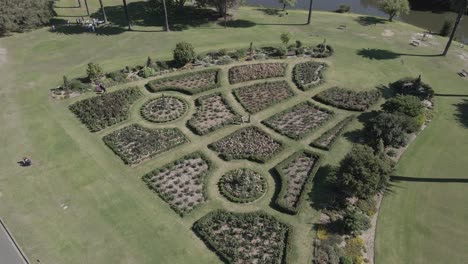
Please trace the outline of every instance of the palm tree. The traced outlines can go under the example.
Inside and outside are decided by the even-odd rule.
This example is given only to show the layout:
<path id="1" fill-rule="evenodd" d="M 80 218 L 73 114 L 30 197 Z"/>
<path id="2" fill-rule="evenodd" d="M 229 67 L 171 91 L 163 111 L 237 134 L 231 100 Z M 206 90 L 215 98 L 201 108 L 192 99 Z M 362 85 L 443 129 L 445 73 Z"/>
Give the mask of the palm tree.
<path id="1" fill-rule="evenodd" d="M 107 23 L 107 18 L 104 7 L 102 0 L 99 0 L 99 1 L 103 15 L 104 19 L 104 22 Z"/>
<path id="2" fill-rule="evenodd" d="M 450 37 L 442 54 L 444 56 L 446 56 L 453 40 L 455 36 L 455 34 L 462 19 L 468 7 L 468 0 L 452 0 L 452 4 L 455 9 L 458 12 L 456 21 L 451 32 Z"/>
<path id="3" fill-rule="evenodd" d="M 168 33 L 170 30 L 168 20 L 167 9 L 166 5 L 166 1 L 164 0 L 162 0 L 163 4 L 164 13 L 165 19 L 165 28 Z"/>
<path id="4" fill-rule="evenodd" d="M 128 11 L 127 4 L 126 0 L 123 0 L 123 4 L 126 17 L 126 18 L 128 25 L 128 30 L 132 30 L 131 27 L 129 15 Z"/>
<path id="5" fill-rule="evenodd" d="M 309 11 L 308 15 L 308 19 L 307 24 L 309 25 L 311 21 L 312 10 L 313 4 L 313 0 L 310 0 Z"/>
<path id="6" fill-rule="evenodd" d="M 88 17 L 90 14 L 87 0 L 84 0 L 87 13 Z"/>

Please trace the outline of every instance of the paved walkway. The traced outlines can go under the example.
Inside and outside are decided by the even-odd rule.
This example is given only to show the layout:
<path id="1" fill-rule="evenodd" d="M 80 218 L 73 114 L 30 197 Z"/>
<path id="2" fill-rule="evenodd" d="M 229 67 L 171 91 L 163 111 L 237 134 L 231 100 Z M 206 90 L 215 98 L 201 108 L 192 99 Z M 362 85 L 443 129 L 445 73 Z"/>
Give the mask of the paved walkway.
<path id="1" fill-rule="evenodd" d="M 10 233 L 7 231 L 6 227 L 0 218 L 0 264 L 26 264 L 28 263 L 25 259 L 12 238 Z"/>

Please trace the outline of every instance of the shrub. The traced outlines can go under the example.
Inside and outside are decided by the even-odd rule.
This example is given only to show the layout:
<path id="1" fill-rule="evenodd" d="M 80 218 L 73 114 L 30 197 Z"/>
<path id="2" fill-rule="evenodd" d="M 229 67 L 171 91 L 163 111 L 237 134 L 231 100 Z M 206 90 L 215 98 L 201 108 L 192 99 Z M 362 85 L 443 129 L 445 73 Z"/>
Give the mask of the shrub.
<path id="1" fill-rule="evenodd" d="M 340 259 L 343 255 L 343 251 L 339 245 L 343 242 L 341 236 L 335 234 L 330 236 L 326 239 L 321 241 L 317 244 L 317 249 L 316 253 L 314 257 L 314 263 L 321 264 L 340 264 Z"/>
<path id="2" fill-rule="evenodd" d="M 376 202 L 374 198 L 369 198 L 367 199 L 359 199 L 356 205 L 360 210 L 370 217 L 372 217 L 376 212 Z"/>
<path id="3" fill-rule="evenodd" d="M 391 113 L 399 113 L 404 114 L 411 117 L 416 117 L 422 115 L 424 112 L 424 107 L 418 97 L 410 95 L 398 95 L 388 100 L 382 105 L 382 109 L 386 112 Z"/>
<path id="4" fill-rule="evenodd" d="M 351 6 L 346 4 L 341 4 L 337 10 L 335 11 L 338 13 L 345 13 L 350 12 L 351 8 Z"/>
<path id="5" fill-rule="evenodd" d="M 286 46 L 289 42 L 291 38 L 291 33 L 287 32 L 286 33 L 282 33 L 280 36 L 281 42 Z"/>
<path id="6" fill-rule="evenodd" d="M 453 27 L 454 21 L 451 19 L 446 19 L 443 24 L 440 30 L 440 35 L 446 37 L 450 34 Z"/>
<path id="7" fill-rule="evenodd" d="M 404 78 L 390 84 L 390 87 L 398 94 L 409 95 L 413 95 L 418 97 L 422 100 L 431 100 L 434 95 L 434 91 L 431 86 L 423 82 L 420 77 L 415 78 L 407 77 L 409 78 Z"/>
<path id="8" fill-rule="evenodd" d="M 359 92 L 347 89 L 337 87 L 333 87 L 322 92 L 316 95 L 314 99 L 323 103 L 331 105 L 340 108 L 348 110 L 361 111 L 365 111 L 374 104 L 380 99 L 381 94 L 378 90 Z"/>
<path id="9" fill-rule="evenodd" d="M 351 209 L 346 211 L 346 213 L 343 218 L 343 227 L 344 231 L 348 234 L 355 235 L 360 235 L 362 231 L 364 231 L 370 228 L 371 226 L 370 220 L 368 216 L 362 213 L 355 209 Z"/>
<path id="10" fill-rule="evenodd" d="M 362 251 L 365 250 L 365 244 L 364 242 L 361 238 L 357 237 L 353 237 L 355 238 L 350 238 L 346 240 L 346 244 L 344 248 L 344 255 L 348 257 L 352 257 L 353 263 L 359 264 L 363 263 Z"/>
<path id="11" fill-rule="evenodd" d="M 141 71 L 142 77 L 144 78 L 148 78 L 155 75 L 156 73 L 156 71 L 151 67 L 145 66 Z"/>
<path id="12" fill-rule="evenodd" d="M 106 77 L 117 83 L 123 83 L 127 81 L 126 79 L 127 77 L 127 73 L 126 73 L 122 70 L 118 70 L 116 71 L 110 72 L 106 74 Z"/>
<path id="13" fill-rule="evenodd" d="M 303 43 L 299 40 L 296 40 L 296 48 L 298 48 L 298 49 L 303 47 Z"/>
<path id="14" fill-rule="evenodd" d="M 342 256 L 340 259 L 340 264 L 354 264 L 353 259 L 352 257 L 348 256 Z"/>
<path id="15" fill-rule="evenodd" d="M 103 77 L 104 75 L 103 70 L 99 64 L 94 63 L 90 62 L 92 63 L 88 63 L 87 70 L 87 76 L 91 81 L 95 81 Z"/>
<path id="16" fill-rule="evenodd" d="M 390 174 L 393 170 L 393 164 L 391 161 L 380 155 L 376 155 L 370 147 L 362 145 L 355 145 L 340 163 L 340 166 L 336 174 L 335 184 L 346 194 L 350 196 L 356 196 L 363 199 L 372 197 L 387 186 Z"/>
<path id="17" fill-rule="evenodd" d="M 185 42 L 181 42 L 176 44 L 176 47 L 173 52 L 173 57 L 174 61 L 177 66 L 181 67 L 188 63 L 192 61 L 196 58 L 196 55 L 193 46 L 189 43 Z"/>
<path id="18" fill-rule="evenodd" d="M 245 57 L 246 55 L 246 50 L 244 49 L 237 49 L 237 50 L 229 54 L 229 56 L 231 56 L 233 58 L 238 60 Z"/>
<path id="19" fill-rule="evenodd" d="M 274 55 L 281 57 L 282 57 L 286 56 L 288 51 L 286 47 L 282 46 L 276 48 L 276 54 Z"/>
<path id="20" fill-rule="evenodd" d="M 398 148 L 407 144 L 408 138 L 408 133 L 412 133 L 417 131 L 418 129 L 417 125 L 414 119 L 400 114 L 395 114 L 382 112 L 378 112 L 375 116 L 369 119 L 365 124 L 364 131 L 370 143 L 375 147 L 381 140 L 385 146 L 390 146 Z"/>

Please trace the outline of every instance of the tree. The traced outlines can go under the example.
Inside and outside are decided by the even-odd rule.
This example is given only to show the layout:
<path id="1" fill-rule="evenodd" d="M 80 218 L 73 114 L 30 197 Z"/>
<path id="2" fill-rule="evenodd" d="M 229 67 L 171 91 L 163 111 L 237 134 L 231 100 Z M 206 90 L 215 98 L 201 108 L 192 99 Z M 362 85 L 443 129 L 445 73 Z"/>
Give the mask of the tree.
<path id="1" fill-rule="evenodd" d="M 100 5 L 102 13 L 103 13 L 104 22 L 107 23 L 107 18 L 106 14 L 102 0 L 99 0 Z"/>
<path id="2" fill-rule="evenodd" d="M 244 0 L 196 0 L 198 6 L 204 7 L 207 6 L 214 7 L 220 16 L 223 17 L 227 14 L 229 10 L 232 10 L 238 8 L 243 1 Z"/>
<path id="3" fill-rule="evenodd" d="M 165 29 L 168 33 L 170 30 L 168 20 L 167 9 L 166 5 L 166 1 L 164 0 L 162 0 L 163 4 L 164 13 L 165 23 Z"/>
<path id="4" fill-rule="evenodd" d="M 283 12 L 286 8 L 286 6 L 288 6 L 292 7 L 296 5 L 296 0 L 279 0 L 279 3 L 283 5 Z"/>
<path id="5" fill-rule="evenodd" d="M 104 75 L 104 73 L 102 67 L 98 64 L 94 63 L 90 62 L 92 63 L 88 63 L 87 71 L 87 75 L 90 81 L 95 81 L 103 77 Z"/>
<path id="6" fill-rule="evenodd" d="M 129 16 L 127 4 L 126 0 L 123 0 L 123 5 L 125 13 L 126 18 L 128 25 L 128 30 L 132 30 L 131 27 L 130 19 Z"/>
<path id="7" fill-rule="evenodd" d="M 285 46 L 287 45 L 291 38 L 291 34 L 288 32 L 284 33 L 283 32 L 280 36 L 280 38 L 282 42 Z"/>
<path id="8" fill-rule="evenodd" d="M 344 193 L 350 196 L 356 196 L 363 199 L 372 197 L 387 186 L 389 177 L 393 170 L 393 163 L 384 156 L 379 154 L 375 154 L 372 148 L 364 145 L 355 145 L 340 163 L 340 166 L 337 172 L 335 183 Z"/>
<path id="9" fill-rule="evenodd" d="M 383 110 L 388 113 L 400 113 L 411 117 L 415 117 L 419 116 L 424 113 L 424 107 L 418 97 L 410 95 L 398 95 L 390 99 L 385 102 L 382 106 Z"/>
<path id="10" fill-rule="evenodd" d="M 408 14 L 410 10 L 410 6 L 408 0 L 383 0 L 383 2 L 381 2 L 380 7 L 381 11 L 382 11 L 389 15 L 389 21 L 392 22 L 394 17 L 399 16 L 402 14 Z"/>
<path id="11" fill-rule="evenodd" d="M 53 10 L 53 0 L 0 0 L 0 36 L 8 33 L 9 32 L 22 32 L 48 24 L 50 20 L 55 14 Z"/>
<path id="12" fill-rule="evenodd" d="M 448 41 L 444 50 L 442 54 L 444 56 L 446 56 L 453 40 L 455 36 L 455 34 L 463 17 L 467 10 L 468 6 L 468 0 L 452 0 L 452 8 L 453 8 L 458 11 L 457 12 L 457 17 L 451 33 Z"/>
<path id="13" fill-rule="evenodd" d="M 177 43 L 173 53 L 174 62 L 175 62 L 177 66 L 181 67 L 190 62 L 194 60 L 196 56 L 193 46 L 189 43 L 185 42 L 179 42 L 181 43 Z"/>
<path id="14" fill-rule="evenodd" d="M 375 116 L 371 118 L 366 122 L 364 127 L 364 131 L 368 139 L 368 142 L 376 147 L 381 140 L 385 146 L 400 147 L 406 145 L 408 140 L 408 133 L 416 132 L 418 130 L 417 125 L 414 119 L 410 117 L 401 114 L 395 113 L 378 112 Z"/>
<path id="15" fill-rule="evenodd" d="M 310 0 L 309 5 L 308 17 L 307 24 L 309 25 L 311 21 L 312 10 L 313 6 L 313 0 Z"/>
<path id="16" fill-rule="evenodd" d="M 368 230 L 371 226 L 370 220 L 368 216 L 353 208 L 346 210 L 346 213 L 343 218 L 343 227 L 344 231 L 348 234 L 355 235 L 360 235 L 362 231 Z"/>

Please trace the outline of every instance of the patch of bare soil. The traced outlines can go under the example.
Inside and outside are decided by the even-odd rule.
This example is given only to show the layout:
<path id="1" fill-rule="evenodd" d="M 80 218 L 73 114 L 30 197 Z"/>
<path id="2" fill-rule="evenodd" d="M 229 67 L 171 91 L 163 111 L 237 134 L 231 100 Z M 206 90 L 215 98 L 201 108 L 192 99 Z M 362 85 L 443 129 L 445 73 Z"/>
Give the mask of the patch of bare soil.
<path id="1" fill-rule="evenodd" d="M 410 39 L 410 43 L 419 43 L 418 47 L 419 46 L 423 47 L 434 46 L 439 46 L 440 44 L 434 37 L 432 34 L 424 33 L 413 33 Z"/>
<path id="2" fill-rule="evenodd" d="M 395 35 L 394 31 L 387 29 L 385 29 L 381 34 L 382 36 L 387 37 L 393 37 Z"/>

